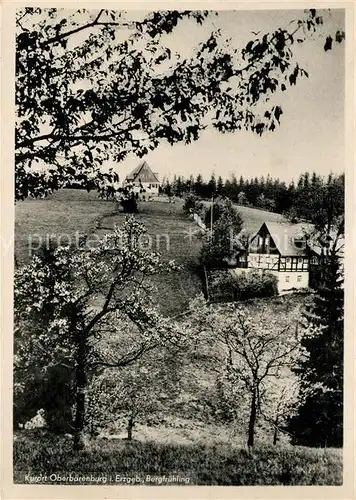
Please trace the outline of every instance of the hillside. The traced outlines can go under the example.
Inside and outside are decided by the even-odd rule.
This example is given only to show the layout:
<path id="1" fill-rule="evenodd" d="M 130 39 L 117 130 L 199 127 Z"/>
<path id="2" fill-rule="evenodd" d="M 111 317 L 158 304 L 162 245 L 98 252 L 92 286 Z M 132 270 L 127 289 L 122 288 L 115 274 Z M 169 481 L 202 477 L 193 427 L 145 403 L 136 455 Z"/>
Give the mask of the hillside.
<path id="1" fill-rule="evenodd" d="M 234 207 L 238 210 L 241 215 L 243 222 L 243 226 L 245 231 L 250 234 L 257 232 L 261 226 L 263 222 L 274 222 L 278 223 L 287 222 L 284 216 L 278 213 L 268 211 L 256 208 L 233 204 Z M 210 206 L 212 202 L 208 201 L 202 201 L 206 206 Z"/>
<path id="2" fill-rule="evenodd" d="M 88 192 L 81 190 L 63 189 L 43 199 L 35 199 L 27 198 L 26 200 L 17 202 L 15 206 L 15 256 L 19 264 L 26 263 L 41 241 L 45 243 L 47 239 L 54 235 L 59 243 L 66 244 L 70 241 L 74 242 L 76 233 L 80 234 L 91 233 L 99 219 L 112 213 L 116 210 L 114 202 L 99 199 L 97 192 Z"/>
<path id="3" fill-rule="evenodd" d="M 46 243 L 47 238 L 55 236 L 58 243 L 66 244 L 70 241 L 75 244 L 76 234 L 95 233 L 101 236 L 112 230 L 115 224 L 121 224 L 126 217 L 117 203 L 99 199 L 96 192 L 66 189 L 57 192 L 47 198 L 38 200 L 29 199 L 17 203 L 15 209 L 15 253 L 18 264 L 26 263 L 41 241 Z M 185 216 L 182 210 L 183 201 L 179 200 L 175 203 L 140 202 L 139 213 L 134 216 L 145 225 L 149 236 L 149 245 L 146 250 L 159 251 L 165 261 L 173 259 L 182 266 L 180 271 L 169 275 L 155 277 L 154 281 L 157 287 L 157 301 L 162 311 L 168 315 L 178 314 L 187 307 L 189 300 L 201 291 L 202 287 L 200 278 L 197 271 L 201 242 L 200 233 L 196 225 Z"/>

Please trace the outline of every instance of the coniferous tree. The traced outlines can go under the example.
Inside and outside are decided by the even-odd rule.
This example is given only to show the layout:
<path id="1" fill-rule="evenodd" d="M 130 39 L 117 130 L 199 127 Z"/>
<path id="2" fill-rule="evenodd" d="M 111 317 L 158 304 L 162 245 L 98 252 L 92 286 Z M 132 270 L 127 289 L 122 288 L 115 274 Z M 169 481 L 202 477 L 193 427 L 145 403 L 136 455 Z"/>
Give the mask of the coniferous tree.
<path id="1" fill-rule="evenodd" d="M 198 196 L 202 196 L 203 190 L 203 179 L 201 174 L 199 173 L 196 178 L 196 180 L 194 184 L 194 190 L 196 195 Z"/>
<path id="2" fill-rule="evenodd" d="M 172 196 L 172 186 L 169 180 L 170 179 L 167 179 L 163 187 L 163 191 L 168 197 Z"/>
<path id="3" fill-rule="evenodd" d="M 193 175 L 190 175 L 189 180 L 186 181 L 186 192 L 192 192 L 194 189 L 194 179 Z"/>
<path id="4" fill-rule="evenodd" d="M 226 179 L 224 185 L 224 191 L 227 198 L 230 198 L 231 194 L 231 181 L 228 179 Z"/>
<path id="5" fill-rule="evenodd" d="M 290 419 L 290 428 L 296 444 L 312 446 L 342 446 L 343 440 L 343 311 L 344 294 L 342 286 L 343 276 L 339 257 L 336 250 L 332 249 L 327 257 L 323 261 L 323 282 L 320 283 L 313 304 L 305 311 L 305 328 L 301 341 L 306 353 L 305 357 L 299 361 L 295 371 L 300 377 L 301 384 L 298 414 Z"/>
<path id="6" fill-rule="evenodd" d="M 175 196 L 180 197 L 182 196 L 184 188 L 184 183 L 181 177 L 182 176 L 178 176 L 174 175 L 174 179 L 172 185 L 172 191 Z"/>
<path id="7" fill-rule="evenodd" d="M 231 178 L 230 193 L 230 197 L 231 201 L 236 202 L 239 190 L 237 179 L 234 173 Z"/>
<path id="8" fill-rule="evenodd" d="M 213 173 L 207 185 L 206 190 L 207 197 L 216 196 L 217 185 L 216 181 L 215 174 Z"/>
<path id="9" fill-rule="evenodd" d="M 223 180 L 221 176 L 219 176 L 218 179 L 216 188 L 216 192 L 217 196 L 221 196 L 220 197 L 225 195 L 224 185 Z"/>

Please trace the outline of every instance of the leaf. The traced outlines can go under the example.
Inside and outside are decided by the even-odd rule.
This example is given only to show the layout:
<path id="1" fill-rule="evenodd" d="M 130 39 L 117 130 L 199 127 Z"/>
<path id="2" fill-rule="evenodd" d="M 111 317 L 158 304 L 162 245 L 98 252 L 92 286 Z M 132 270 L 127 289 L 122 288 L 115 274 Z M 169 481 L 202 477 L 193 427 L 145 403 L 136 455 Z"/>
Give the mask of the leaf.
<path id="1" fill-rule="evenodd" d="M 341 43 L 345 38 L 345 32 L 342 32 L 338 30 L 335 35 L 335 40 L 337 43 Z"/>
<path id="2" fill-rule="evenodd" d="M 332 49 L 332 44 L 333 40 L 332 37 L 328 36 L 326 39 L 324 46 L 324 50 L 325 52 Z"/>
<path id="3" fill-rule="evenodd" d="M 295 74 L 291 74 L 289 77 L 290 86 L 291 85 L 295 85 L 296 83 L 296 76 Z"/>
<path id="4" fill-rule="evenodd" d="M 250 51 L 252 47 L 254 42 L 252 41 L 251 41 L 246 45 L 245 50 L 247 52 L 249 52 Z"/>
<path id="5" fill-rule="evenodd" d="M 281 108 L 282 107 L 276 106 L 274 110 L 274 114 L 276 119 L 277 119 L 277 120 L 279 124 L 279 120 L 280 116 L 284 113 L 283 112 Z"/>

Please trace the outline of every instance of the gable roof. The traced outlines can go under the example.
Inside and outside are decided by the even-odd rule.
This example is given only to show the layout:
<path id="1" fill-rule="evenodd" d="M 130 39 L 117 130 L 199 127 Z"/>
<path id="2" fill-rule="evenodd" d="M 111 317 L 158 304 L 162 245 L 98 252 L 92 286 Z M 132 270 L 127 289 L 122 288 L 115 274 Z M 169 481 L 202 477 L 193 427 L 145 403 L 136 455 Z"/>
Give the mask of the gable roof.
<path id="1" fill-rule="evenodd" d="M 146 161 L 142 161 L 131 173 L 126 176 L 126 181 L 132 182 L 138 180 L 141 182 L 159 183 L 158 179 L 157 174 L 153 173 L 153 172 Z"/>
<path id="2" fill-rule="evenodd" d="M 308 249 L 305 243 L 300 246 L 295 245 L 295 241 L 298 239 L 303 238 L 306 232 L 310 232 L 312 228 L 312 224 L 300 223 L 294 224 L 270 222 L 264 222 L 260 228 L 251 239 L 251 243 L 261 231 L 261 229 L 265 226 L 275 245 L 275 247 L 282 256 L 304 256 L 308 255 Z"/>

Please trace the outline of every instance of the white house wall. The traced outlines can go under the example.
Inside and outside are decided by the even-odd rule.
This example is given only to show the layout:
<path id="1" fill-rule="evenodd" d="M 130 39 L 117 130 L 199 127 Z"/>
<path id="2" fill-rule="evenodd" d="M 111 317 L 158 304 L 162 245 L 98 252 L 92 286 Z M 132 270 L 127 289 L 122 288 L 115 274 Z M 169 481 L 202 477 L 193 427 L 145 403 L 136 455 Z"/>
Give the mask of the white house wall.
<path id="1" fill-rule="evenodd" d="M 145 196 L 153 195 L 157 195 L 159 192 L 159 188 L 157 187 L 152 187 L 152 183 L 150 189 L 148 186 L 151 184 L 149 183 L 140 183 L 142 184 L 142 188 L 138 185 L 133 185 L 134 186 L 132 188 L 134 193 L 139 193 L 141 197 L 147 195 Z M 141 189 L 143 189 L 146 191 L 142 193 L 140 193 Z M 126 185 L 131 185 L 133 184 L 129 183 L 126 183 Z"/>
<path id="2" fill-rule="evenodd" d="M 255 271 L 259 272 L 259 274 L 263 274 L 264 271 L 268 272 L 276 276 L 278 281 L 277 283 L 278 291 L 279 293 L 293 289 L 307 288 L 309 284 L 309 272 L 284 272 L 274 271 L 269 269 L 247 268 L 235 268 L 230 271 L 236 275 L 248 272 Z"/>
<path id="3" fill-rule="evenodd" d="M 278 280 L 278 288 L 279 292 L 296 288 L 296 289 L 303 288 L 307 288 L 309 284 L 309 272 L 303 271 L 299 272 L 292 271 L 294 272 L 280 272 L 282 271 L 276 273 Z"/>

